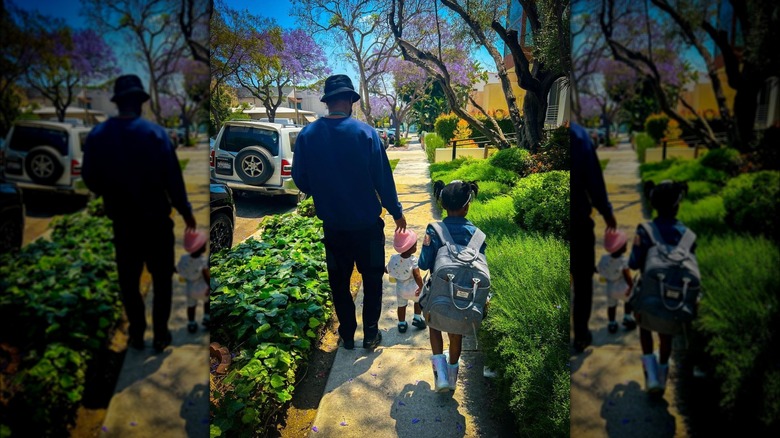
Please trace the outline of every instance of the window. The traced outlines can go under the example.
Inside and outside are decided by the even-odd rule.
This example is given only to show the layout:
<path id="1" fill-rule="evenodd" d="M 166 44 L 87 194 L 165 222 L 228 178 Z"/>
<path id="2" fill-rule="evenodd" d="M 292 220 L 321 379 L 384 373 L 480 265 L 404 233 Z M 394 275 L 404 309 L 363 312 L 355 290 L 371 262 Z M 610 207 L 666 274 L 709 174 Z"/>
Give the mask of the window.
<path id="1" fill-rule="evenodd" d="M 45 145 L 50 146 L 58 150 L 61 155 L 68 155 L 68 135 L 66 131 L 49 128 L 17 125 L 14 129 L 12 137 L 10 140 L 9 149 L 26 152 L 37 146 Z"/>
<path id="2" fill-rule="evenodd" d="M 291 150 L 293 154 L 295 150 L 295 144 L 299 133 L 300 132 L 296 131 L 294 132 L 290 132 L 289 134 L 289 138 Z"/>
<path id="3" fill-rule="evenodd" d="M 279 156 L 279 136 L 276 131 L 244 126 L 235 126 L 227 125 L 220 145 L 220 149 L 232 152 L 239 152 L 243 149 L 249 146 L 259 146 L 265 148 L 274 156 Z"/>

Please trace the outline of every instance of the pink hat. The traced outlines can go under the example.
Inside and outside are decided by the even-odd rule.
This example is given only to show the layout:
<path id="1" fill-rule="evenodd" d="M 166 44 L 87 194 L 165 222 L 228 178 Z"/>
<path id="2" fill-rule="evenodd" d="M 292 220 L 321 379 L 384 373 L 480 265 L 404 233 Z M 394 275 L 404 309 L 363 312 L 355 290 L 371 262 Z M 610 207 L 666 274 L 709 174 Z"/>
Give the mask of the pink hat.
<path id="1" fill-rule="evenodd" d="M 207 239 L 206 233 L 200 230 L 186 229 L 184 236 L 184 248 L 187 253 L 192 253 L 198 250 L 206 243 Z"/>
<path id="2" fill-rule="evenodd" d="M 607 252 L 613 253 L 619 250 L 627 241 L 627 237 L 626 233 L 620 230 L 614 230 L 605 232 L 604 241 L 604 247 Z"/>
<path id="3" fill-rule="evenodd" d="M 394 249 L 399 253 L 405 252 L 411 248 L 417 241 L 417 236 L 415 232 L 411 230 L 407 229 L 406 231 L 400 232 L 395 233 L 394 240 Z"/>

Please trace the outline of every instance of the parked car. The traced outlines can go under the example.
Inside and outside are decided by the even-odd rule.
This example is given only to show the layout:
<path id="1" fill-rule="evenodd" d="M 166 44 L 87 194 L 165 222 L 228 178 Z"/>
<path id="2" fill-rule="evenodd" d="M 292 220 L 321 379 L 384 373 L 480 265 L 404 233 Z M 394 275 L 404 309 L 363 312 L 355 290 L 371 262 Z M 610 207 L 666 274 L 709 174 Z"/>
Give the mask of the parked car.
<path id="1" fill-rule="evenodd" d="M 595 147 L 597 147 L 601 144 L 606 144 L 606 130 L 600 126 L 599 128 L 589 128 L 588 131 L 593 142 Z"/>
<path id="2" fill-rule="evenodd" d="M 0 150 L 0 162 L 2 166 L 2 179 L 12 182 L 22 189 L 29 188 L 84 194 L 90 193 L 81 177 L 81 169 L 83 158 L 83 144 L 91 128 L 85 127 L 75 127 L 70 124 L 36 120 L 14 122 Z"/>
<path id="3" fill-rule="evenodd" d="M 223 249 L 230 248 L 232 245 L 236 216 L 236 212 L 234 199 L 232 191 L 226 184 L 211 180 L 210 185 L 210 252 L 215 253 Z"/>
<path id="4" fill-rule="evenodd" d="M 381 141 L 382 141 L 384 147 L 386 150 L 389 146 L 389 144 L 387 136 L 387 131 L 384 129 L 376 129 L 377 132 Z"/>
<path id="5" fill-rule="evenodd" d="M 395 142 L 396 137 L 396 133 L 395 129 L 388 129 L 387 131 L 388 139 L 388 143 L 390 144 L 394 144 Z"/>
<path id="6" fill-rule="evenodd" d="M 23 202 L 21 190 L 11 183 L 0 183 L 0 254 L 20 249 L 22 245 L 24 232 L 25 220 L 25 208 Z"/>
<path id="7" fill-rule="evenodd" d="M 210 153 L 211 177 L 215 180 L 226 184 L 233 189 L 258 192 L 267 195 L 285 195 L 294 205 L 305 199 L 307 195 L 295 186 L 291 175 L 296 139 L 302 127 L 284 127 L 280 124 L 251 121 L 228 121 L 222 126 Z"/>
<path id="8" fill-rule="evenodd" d="M 278 118 L 278 117 L 274 119 L 274 122 L 270 122 L 268 118 L 262 118 L 258 121 L 269 123 L 275 123 L 283 125 L 285 127 L 294 127 L 299 126 L 292 120 L 294 119 L 286 118 Z"/>

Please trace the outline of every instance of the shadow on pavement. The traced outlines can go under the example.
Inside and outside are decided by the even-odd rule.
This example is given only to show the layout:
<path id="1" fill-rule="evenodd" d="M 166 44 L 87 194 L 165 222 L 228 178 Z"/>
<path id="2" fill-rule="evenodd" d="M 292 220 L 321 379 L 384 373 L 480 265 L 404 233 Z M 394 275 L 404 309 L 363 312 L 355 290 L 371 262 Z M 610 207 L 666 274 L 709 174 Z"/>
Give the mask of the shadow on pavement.
<path id="1" fill-rule="evenodd" d="M 674 416 L 669 412 L 669 403 L 663 399 L 651 399 L 642 389 L 639 383 L 635 381 L 630 381 L 625 384 L 619 384 L 615 386 L 602 405 L 600 416 L 606 420 L 606 431 L 608 436 L 614 438 L 628 437 L 635 438 L 659 438 L 674 437 L 676 433 L 676 424 Z"/>
<path id="2" fill-rule="evenodd" d="M 196 384 L 187 396 L 180 409 L 180 417 L 185 420 L 185 424 L 186 436 L 191 437 L 198 436 L 208 429 L 209 422 L 210 422 L 208 409 L 209 403 L 209 387 L 205 384 Z"/>
<path id="3" fill-rule="evenodd" d="M 459 404 L 452 396 L 453 392 L 435 393 L 427 381 L 419 381 L 415 384 L 407 384 L 394 400 L 390 410 L 390 417 L 395 420 L 396 436 L 401 437 L 419 436 L 424 437 L 450 437 L 455 438 L 464 437 L 466 429 L 465 418 L 458 410 Z M 431 416 L 426 414 L 435 409 L 435 414 Z"/>

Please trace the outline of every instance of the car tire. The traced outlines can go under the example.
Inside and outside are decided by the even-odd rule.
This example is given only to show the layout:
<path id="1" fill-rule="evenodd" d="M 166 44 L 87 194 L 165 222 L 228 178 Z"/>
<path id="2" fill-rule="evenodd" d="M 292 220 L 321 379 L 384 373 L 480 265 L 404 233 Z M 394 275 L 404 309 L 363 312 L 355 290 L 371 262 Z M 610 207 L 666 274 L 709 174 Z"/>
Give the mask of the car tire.
<path id="1" fill-rule="evenodd" d="M 225 213 L 218 212 L 211 216 L 210 231 L 210 253 L 216 253 L 223 249 L 228 249 L 232 247 L 232 245 L 234 230 L 233 225 L 230 219 Z"/>
<path id="2" fill-rule="evenodd" d="M 245 184 L 258 185 L 265 183 L 274 174 L 273 158 L 270 153 L 262 149 L 245 149 L 237 154 L 234 163 L 236 173 Z"/>
<path id="3" fill-rule="evenodd" d="M 296 195 L 288 195 L 288 198 L 287 198 L 291 205 L 296 206 L 306 199 L 308 197 L 306 193 L 299 191 L 300 192 Z"/>
<path id="4" fill-rule="evenodd" d="M 15 215 L 11 214 L 0 216 L 0 254 L 20 249 L 23 241 L 24 227 L 24 222 Z"/>
<path id="5" fill-rule="evenodd" d="M 25 168 L 28 175 L 34 183 L 49 185 L 53 184 L 60 179 L 64 170 L 62 165 L 57 157 L 53 153 L 46 150 L 35 150 L 27 154 L 25 161 Z"/>

